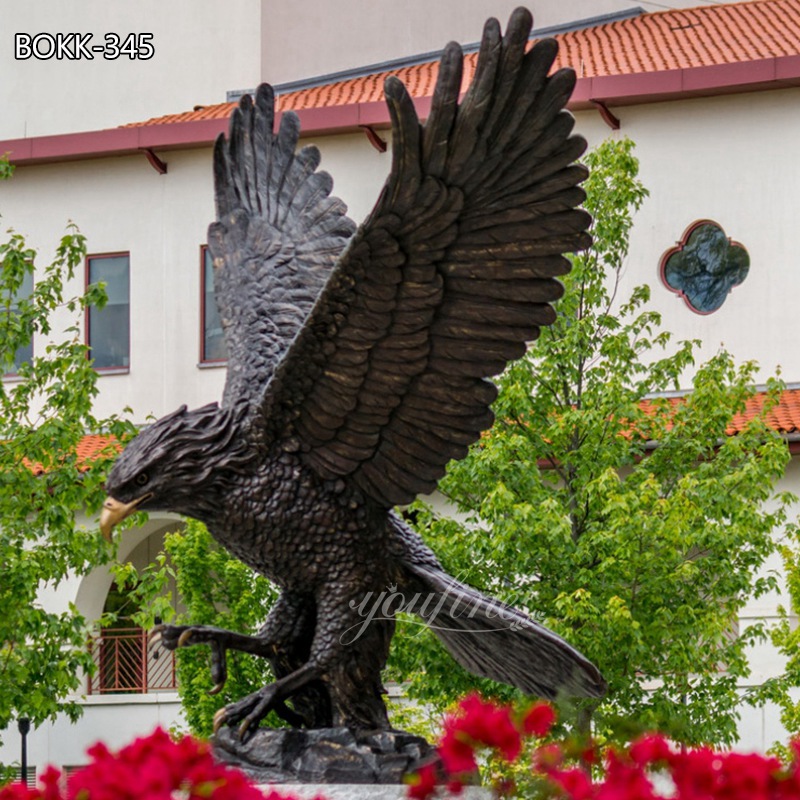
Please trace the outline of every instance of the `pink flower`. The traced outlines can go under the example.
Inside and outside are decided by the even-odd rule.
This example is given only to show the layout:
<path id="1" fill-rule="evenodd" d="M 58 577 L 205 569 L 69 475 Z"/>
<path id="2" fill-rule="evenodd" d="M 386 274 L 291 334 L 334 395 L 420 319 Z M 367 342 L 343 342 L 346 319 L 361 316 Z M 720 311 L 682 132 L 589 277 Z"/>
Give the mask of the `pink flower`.
<path id="1" fill-rule="evenodd" d="M 610 750 L 607 757 L 607 768 L 605 781 L 597 786 L 594 796 L 599 800 L 658 800 L 651 782 L 640 765 L 635 764 L 625 757 L 618 754 L 614 751 Z"/>
<path id="2" fill-rule="evenodd" d="M 590 779 L 584 771 L 578 768 L 573 768 L 565 770 L 553 770 L 549 771 L 547 777 L 562 789 L 571 800 L 590 800 L 593 796 L 593 787 Z"/>
<path id="3" fill-rule="evenodd" d="M 444 734 L 439 744 L 438 751 L 445 769 L 450 774 L 471 773 L 477 771 L 477 763 L 475 759 L 473 744 L 460 730 L 450 729 L 446 726 Z"/>
<path id="4" fill-rule="evenodd" d="M 67 800 L 172 800 L 175 792 L 183 791 L 193 800 L 263 800 L 263 794 L 240 772 L 215 763 L 208 745 L 186 736 L 175 742 L 163 729 L 158 729 L 148 736 L 138 738 L 114 755 L 103 745 L 97 745 L 89 750 L 93 762 L 74 773 L 69 783 Z M 42 800 L 58 800 L 58 798 L 42 798 Z"/>
<path id="5" fill-rule="evenodd" d="M 428 800 L 428 798 L 435 794 L 437 781 L 436 767 L 434 763 L 424 764 L 414 775 L 409 777 L 408 782 L 408 796 L 417 800 Z"/>
<path id="6" fill-rule="evenodd" d="M 547 735 L 550 731 L 556 719 L 556 715 L 554 710 L 550 704 L 546 702 L 537 702 L 528 710 L 523 719 L 523 732 L 529 735 L 533 735 L 541 738 Z"/>
<path id="7" fill-rule="evenodd" d="M 40 790 L 28 788 L 23 782 L 16 782 L 0 787 L 0 800 L 40 800 L 41 794 Z"/>
<path id="8" fill-rule="evenodd" d="M 467 756 L 465 744 L 473 750 L 476 745 L 484 745 L 494 749 L 508 762 L 515 760 L 521 751 L 522 743 L 520 732 L 514 723 L 510 707 L 483 700 L 478 694 L 470 694 L 461 701 L 456 715 L 448 717 L 445 721 L 445 733 L 440 746 L 440 753 L 447 769 L 453 772 L 447 764 L 450 759 L 465 764 L 469 761 L 474 765 L 474 756 Z M 477 766 L 471 766 L 459 771 L 474 771 Z"/>
<path id="9" fill-rule="evenodd" d="M 666 738 L 661 733 L 646 733 L 633 742 L 629 749 L 629 754 L 634 763 L 643 766 L 651 765 L 660 762 L 668 762 L 672 755 L 672 751 Z"/>
<path id="10" fill-rule="evenodd" d="M 448 792 L 453 795 L 460 795 L 463 790 L 463 784 L 458 778 L 452 778 L 448 780 L 446 785 Z"/>

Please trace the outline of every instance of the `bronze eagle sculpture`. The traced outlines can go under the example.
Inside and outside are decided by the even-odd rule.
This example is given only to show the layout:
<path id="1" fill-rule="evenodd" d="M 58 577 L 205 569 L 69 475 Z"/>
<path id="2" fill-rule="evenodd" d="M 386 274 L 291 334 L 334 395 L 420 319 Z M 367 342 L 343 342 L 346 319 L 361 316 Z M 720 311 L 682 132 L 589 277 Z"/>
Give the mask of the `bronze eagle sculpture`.
<path id="1" fill-rule="evenodd" d="M 229 354 L 223 402 L 188 411 L 184 406 L 141 431 L 118 458 L 108 478 L 101 527 L 107 535 L 115 523 L 136 510 L 167 510 L 200 519 L 220 544 L 280 587 L 281 595 L 254 637 L 203 626 L 162 626 L 162 641 L 169 648 L 204 642 L 212 645 L 211 675 L 220 686 L 226 678 L 226 649 L 245 651 L 271 660 L 276 681 L 219 711 L 216 724 L 237 725 L 244 740 L 271 709 L 296 726 L 389 729 L 381 678 L 394 628 L 392 615 L 363 624 L 363 600 L 393 587 L 467 670 L 548 699 L 559 693 L 600 697 L 606 686 L 597 669 L 565 641 L 521 612 L 456 581 L 394 508 L 435 489 L 449 459 L 460 459 L 491 423 L 496 388 L 487 378 L 502 371 L 555 316 L 551 305 L 564 291 L 557 279 L 571 268 L 564 254 L 589 247 L 590 216 L 580 208 L 585 167 L 575 163 L 586 147 L 565 107 L 576 81 L 573 70 L 551 71 L 558 45 L 545 39 L 528 48 L 532 19 L 528 10 L 515 10 L 503 37 L 496 19 L 485 25 L 473 81 L 459 103 L 464 55 L 456 42 L 444 49 L 427 121 L 422 126 L 403 83 L 390 76 L 384 86 L 392 124 L 392 167 L 374 210 L 358 229 L 331 193 L 332 179 L 319 167 L 320 152 L 310 145 L 298 150 L 299 118 L 287 111 L 274 134 L 274 95 L 267 84 L 242 99 L 232 116 L 229 135 L 215 141 L 214 166 L 217 221 L 208 229 L 217 299 Z"/>

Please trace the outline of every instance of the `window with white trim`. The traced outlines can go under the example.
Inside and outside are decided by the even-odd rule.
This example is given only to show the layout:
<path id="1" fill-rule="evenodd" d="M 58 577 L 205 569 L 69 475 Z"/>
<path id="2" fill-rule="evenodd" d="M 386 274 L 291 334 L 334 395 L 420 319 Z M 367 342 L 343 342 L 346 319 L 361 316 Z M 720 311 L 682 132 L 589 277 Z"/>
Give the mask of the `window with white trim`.
<path id="1" fill-rule="evenodd" d="M 88 256 L 86 274 L 87 284 L 103 282 L 108 300 L 103 308 L 92 307 L 88 309 L 87 326 L 87 343 L 90 349 L 89 355 L 96 369 L 128 369 L 130 365 L 130 257 L 128 253 L 109 254 Z"/>
<path id="2" fill-rule="evenodd" d="M 212 258 L 207 246 L 201 246 L 201 336 L 200 359 L 201 363 L 224 363 L 227 359 L 227 352 L 223 334 L 222 325 L 215 298 L 213 266 Z"/>

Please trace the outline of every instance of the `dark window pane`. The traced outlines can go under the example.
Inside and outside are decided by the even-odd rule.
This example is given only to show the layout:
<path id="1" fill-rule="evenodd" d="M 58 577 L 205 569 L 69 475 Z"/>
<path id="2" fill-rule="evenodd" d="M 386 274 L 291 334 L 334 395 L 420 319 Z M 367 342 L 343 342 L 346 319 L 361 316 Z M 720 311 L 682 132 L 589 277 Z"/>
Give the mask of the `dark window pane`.
<path id="1" fill-rule="evenodd" d="M 721 227 L 712 221 L 701 221 L 689 227 L 676 247 L 672 248 L 662 257 L 661 268 L 662 279 L 669 289 L 678 294 L 691 309 L 702 314 L 709 314 L 720 308 L 733 288 L 740 285 L 748 275 L 750 263 L 749 255 L 742 245 L 729 239 Z"/>
<path id="2" fill-rule="evenodd" d="M 203 305 L 202 312 L 203 324 L 202 361 L 227 360 L 227 355 L 220 318 L 215 299 L 212 259 L 208 248 L 203 249 L 203 286 L 202 301 Z"/>
<path id="3" fill-rule="evenodd" d="M 90 356 L 96 368 L 121 367 L 130 367 L 129 319 L 129 255 L 89 258 L 89 283 L 105 282 L 108 301 L 103 309 L 89 308 L 89 336 Z"/>
<path id="4" fill-rule="evenodd" d="M 3 371 L 7 374 L 17 374 L 22 363 L 27 363 L 31 361 L 33 357 L 33 346 L 32 341 L 27 344 L 22 346 L 17 349 L 11 362 L 3 365 Z M 33 291 L 33 275 L 30 273 L 26 273 L 23 278 L 22 283 L 19 289 L 16 293 L 9 310 L 11 314 L 15 314 L 17 307 L 14 302 L 18 299 L 29 299 Z"/>

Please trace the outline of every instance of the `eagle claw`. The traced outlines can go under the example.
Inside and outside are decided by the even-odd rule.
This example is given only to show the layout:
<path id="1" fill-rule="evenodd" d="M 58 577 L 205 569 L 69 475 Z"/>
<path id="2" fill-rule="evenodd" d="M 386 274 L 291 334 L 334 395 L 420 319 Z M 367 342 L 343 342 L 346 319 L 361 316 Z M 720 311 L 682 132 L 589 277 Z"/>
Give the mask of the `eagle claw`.
<path id="1" fill-rule="evenodd" d="M 215 734 L 224 725 L 232 726 L 239 722 L 237 733 L 240 742 L 245 743 L 258 727 L 258 723 L 272 710 L 283 705 L 278 696 L 275 684 L 270 684 L 238 701 L 221 709 L 215 714 L 213 728 Z"/>
<path id="2" fill-rule="evenodd" d="M 209 626 L 197 625 L 162 625 L 155 626 L 150 636 L 159 636 L 162 644 L 166 649 L 171 650 L 202 643 L 208 643 L 211 648 L 211 659 L 210 670 L 214 686 L 208 693 L 212 695 L 218 694 L 223 688 L 227 680 L 227 665 L 226 652 L 231 636 L 230 632 Z"/>

